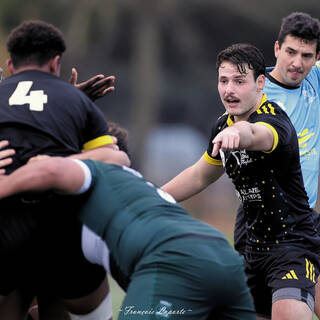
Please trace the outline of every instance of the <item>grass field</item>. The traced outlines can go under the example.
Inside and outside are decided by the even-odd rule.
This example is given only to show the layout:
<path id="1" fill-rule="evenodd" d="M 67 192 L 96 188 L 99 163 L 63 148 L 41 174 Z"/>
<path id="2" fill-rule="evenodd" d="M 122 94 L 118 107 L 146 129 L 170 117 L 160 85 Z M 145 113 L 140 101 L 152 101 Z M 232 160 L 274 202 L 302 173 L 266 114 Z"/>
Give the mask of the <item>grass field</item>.
<path id="1" fill-rule="evenodd" d="M 123 291 L 111 277 L 109 277 L 109 281 L 112 297 L 113 315 L 113 320 L 116 320 L 118 317 L 119 311 L 123 300 L 125 295 L 124 291 Z"/>

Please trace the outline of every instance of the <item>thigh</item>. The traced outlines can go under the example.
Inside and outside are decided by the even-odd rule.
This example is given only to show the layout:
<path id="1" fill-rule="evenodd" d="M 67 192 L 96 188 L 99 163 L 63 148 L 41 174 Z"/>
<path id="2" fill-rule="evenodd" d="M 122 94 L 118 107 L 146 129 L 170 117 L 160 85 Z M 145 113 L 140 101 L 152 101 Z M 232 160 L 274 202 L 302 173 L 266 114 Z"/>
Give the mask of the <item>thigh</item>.
<path id="1" fill-rule="evenodd" d="M 247 235 L 246 224 L 246 220 L 244 216 L 243 206 L 241 205 L 240 205 L 237 212 L 235 225 L 234 232 L 234 248 L 242 255 L 244 254 L 246 245 Z"/>
<path id="2" fill-rule="evenodd" d="M 133 319 L 138 314 L 143 315 L 144 319 L 162 319 L 160 318 L 199 320 L 209 319 L 240 320 L 245 319 L 250 320 L 256 319 L 253 304 L 245 278 L 242 260 L 236 252 L 227 243 L 201 239 L 193 238 L 174 241 L 153 257 L 156 262 L 140 267 L 133 275 L 118 319 L 128 319 L 129 315 Z"/>
<path id="3" fill-rule="evenodd" d="M 266 276 L 264 272 L 264 268 L 265 256 L 254 255 L 246 254 L 246 268 L 247 282 L 251 292 L 254 301 L 254 305 L 258 316 L 262 319 L 268 319 L 271 317 L 272 299 L 272 290 L 267 284 L 266 280 Z"/>
<path id="4" fill-rule="evenodd" d="M 300 301 L 293 299 L 286 299 L 282 300 L 279 300 L 272 304 L 272 319 L 275 320 L 287 319 L 294 320 L 311 320 L 312 318 L 312 312 L 308 306 L 304 303 Z"/>
<path id="5" fill-rule="evenodd" d="M 271 316 L 271 307 L 274 302 L 288 298 L 301 301 L 307 304 L 312 311 L 315 293 L 315 283 L 319 274 L 319 269 L 316 255 L 307 250 L 303 250 L 297 247 L 286 247 L 286 248 L 264 254 L 246 254 L 246 271 L 248 278 L 248 284 L 251 290 L 258 315 L 267 318 Z"/>

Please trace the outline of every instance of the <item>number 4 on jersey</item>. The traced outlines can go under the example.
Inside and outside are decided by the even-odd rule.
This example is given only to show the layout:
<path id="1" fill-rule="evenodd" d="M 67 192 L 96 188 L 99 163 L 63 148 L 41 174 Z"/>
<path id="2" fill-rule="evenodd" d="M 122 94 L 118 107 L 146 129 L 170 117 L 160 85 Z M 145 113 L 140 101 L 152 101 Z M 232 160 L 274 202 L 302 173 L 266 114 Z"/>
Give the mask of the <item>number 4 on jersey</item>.
<path id="1" fill-rule="evenodd" d="M 15 90 L 9 99 L 9 105 L 11 106 L 16 105 L 20 105 L 29 104 L 29 110 L 34 111 L 43 111 L 44 107 L 44 104 L 47 103 L 48 97 L 44 92 L 43 90 L 34 90 L 30 91 L 29 96 L 28 93 L 31 88 L 33 84 L 33 81 L 21 81 L 23 82 L 19 82 Z"/>

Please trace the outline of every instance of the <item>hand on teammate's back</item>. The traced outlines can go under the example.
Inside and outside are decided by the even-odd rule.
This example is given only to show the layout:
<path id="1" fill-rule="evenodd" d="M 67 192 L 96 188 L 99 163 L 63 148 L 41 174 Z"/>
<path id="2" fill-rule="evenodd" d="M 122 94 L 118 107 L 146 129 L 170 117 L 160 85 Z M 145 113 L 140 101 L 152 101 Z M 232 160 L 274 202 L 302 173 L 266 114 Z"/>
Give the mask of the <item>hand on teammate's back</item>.
<path id="1" fill-rule="evenodd" d="M 13 149 L 4 149 L 6 147 L 9 145 L 9 141 L 5 140 L 1 140 L 0 143 L 0 174 L 5 174 L 5 169 L 3 168 L 11 164 L 13 160 L 12 157 L 15 153 L 15 150 Z M 2 150 L 3 148 L 4 150 Z"/>

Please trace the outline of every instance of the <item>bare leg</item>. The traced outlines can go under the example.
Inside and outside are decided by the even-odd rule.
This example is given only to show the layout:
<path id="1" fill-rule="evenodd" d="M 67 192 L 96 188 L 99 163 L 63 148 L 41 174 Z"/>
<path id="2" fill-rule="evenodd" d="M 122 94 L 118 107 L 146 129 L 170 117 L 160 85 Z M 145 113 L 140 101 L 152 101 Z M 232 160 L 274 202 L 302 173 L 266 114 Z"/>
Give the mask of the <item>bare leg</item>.
<path id="1" fill-rule="evenodd" d="M 318 318 L 319 320 L 320 318 L 320 285 L 319 280 L 320 282 L 320 277 L 319 277 L 315 287 L 316 291 L 315 300 L 315 304 L 314 311 L 316 315 Z"/>
<path id="2" fill-rule="evenodd" d="M 272 320 L 312 320 L 312 312 L 308 305 L 304 302 L 293 299 L 283 299 L 277 301 L 273 303 L 272 308 Z"/>

